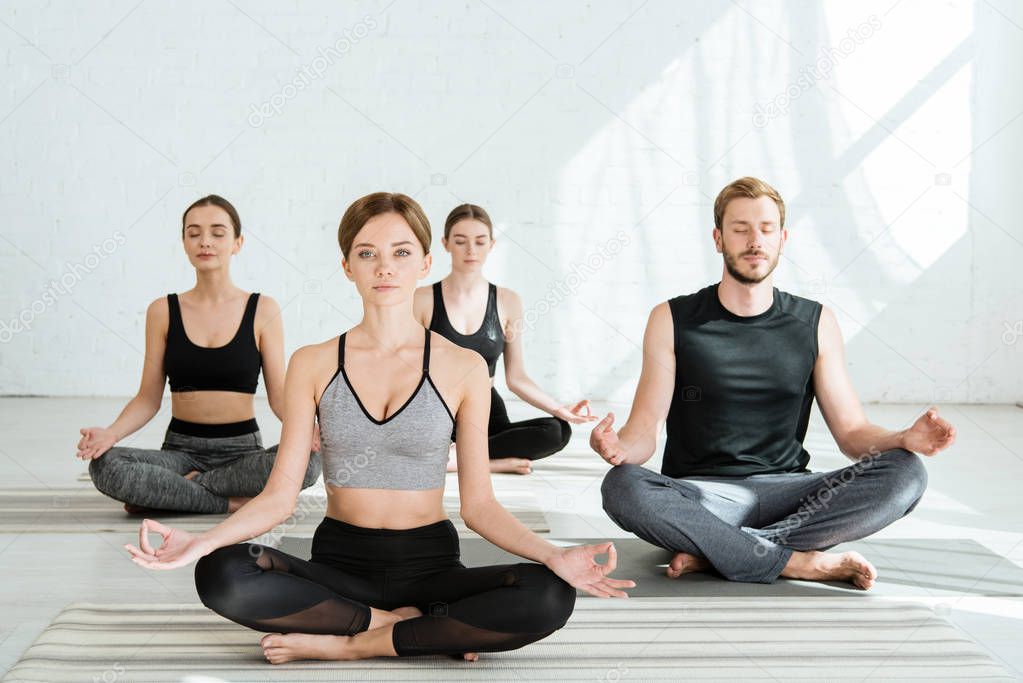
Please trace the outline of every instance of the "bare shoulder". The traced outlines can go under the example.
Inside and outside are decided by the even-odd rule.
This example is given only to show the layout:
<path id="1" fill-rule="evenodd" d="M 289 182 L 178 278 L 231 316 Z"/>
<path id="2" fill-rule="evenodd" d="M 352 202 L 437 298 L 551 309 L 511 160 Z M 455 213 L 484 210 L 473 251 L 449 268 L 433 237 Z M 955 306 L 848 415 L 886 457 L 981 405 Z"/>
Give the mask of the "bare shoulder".
<path id="1" fill-rule="evenodd" d="M 837 318 L 831 308 L 821 303 L 821 310 L 819 322 L 819 327 L 830 326 L 838 326 Z"/>
<path id="2" fill-rule="evenodd" d="M 503 309 L 510 311 L 521 310 L 522 306 L 522 300 L 518 293 L 511 289 L 497 285 L 496 290 L 498 306 Z"/>
<path id="3" fill-rule="evenodd" d="M 655 331 L 663 331 L 671 328 L 673 321 L 669 303 L 666 301 L 660 303 L 653 307 L 649 316 L 648 323 L 648 328 Z"/>
<path id="4" fill-rule="evenodd" d="M 523 317 L 523 307 L 521 299 L 515 291 L 504 287 L 496 286 L 496 300 L 498 317 L 504 328 L 505 335 L 509 339 L 515 338 L 515 331 L 519 329 L 518 325 L 514 322 Z"/>
<path id="5" fill-rule="evenodd" d="M 147 315 L 159 317 L 167 318 L 169 314 L 169 306 L 167 296 L 161 296 L 150 303 L 147 308 Z"/>
<path id="6" fill-rule="evenodd" d="M 840 329 L 837 318 L 834 313 L 829 307 L 822 304 L 821 312 L 819 317 L 817 333 L 819 350 L 822 351 L 839 348 L 843 343 Z"/>
<path id="7" fill-rule="evenodd" d="M 256 313 L 257 317 L 263 316 L 263 317 L 279 315 L 281 309 L 277 301 L 272 296 L 261 293 L 257 301 Z"/>
<path id="8" fill-rule="evenodd" d="M 318 376 L 329 370 L 333 372 L 337 365 L 339 336 L 320 343 L 307 345 L 299 348 L 291 356 L 288 367 L 289 375 L 293 370 L 295 374 L 306 376 Z"/>
<path id="9" fill-rule="evenodd" d="M 166 296 L 162 296 L 154 300 L 148 305 L 146 313 L 146 323 L 154 325 L 159 329 L 167 329 L 169 322 L 169 304 Z"/>
<path id="10" fill-rule="evenodd" d="M 432 301 L 432 293 L 433 285 L 425 285 L 416 288 L 414 292 L 414 306 L 428 301 Z"/>
<path id="11" fill-rule="evenodd" d="M 487 373 L 486 363 L 478 353 L 455 344 L 438 333 L 431 332 L 430 344 L 431 348 L 430 372 L 439 380 L 459 380 L 469 377 L 478 366 L 482 366 Z"/>

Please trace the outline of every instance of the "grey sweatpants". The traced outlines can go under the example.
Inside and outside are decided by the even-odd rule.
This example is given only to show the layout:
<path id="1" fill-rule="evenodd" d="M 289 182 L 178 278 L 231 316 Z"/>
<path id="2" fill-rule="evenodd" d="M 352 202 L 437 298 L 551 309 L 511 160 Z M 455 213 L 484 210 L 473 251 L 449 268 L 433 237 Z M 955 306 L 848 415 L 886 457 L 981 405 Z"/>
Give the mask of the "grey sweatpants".
<path id="1" fill-rule="evenodd" d="M 777 473 L 734 477 L 689 477 L 674 479 L 637 465 L 627 464 L 612 468 L 604 478 L 601 490 L 604 510 L 618 526 L 661 548 L 703 557 L 725 578 L 736 581 L 770 583 L 778 577 L 794 551 L 824 550 L 839 543 L 865 538 L 911 512 L 926 489 L 927 474 L 919 456 L 902 449 L 893 449 L 830 472 Z"/>
<path id="2" fill-rule="evenodd" d="M 114 447 L 89 463 L 89 470 L 93 483 L 99 491 L 119 501 L 148 508 L 198 513 L 226 513 L 228 508 L 228 497 L 252 497 L 258 495 L 265 486 L 277 454 L 277 445 L 264 449 L 259 431 L 231 437 L 206 438 L 180 434 L 168 429 L 161 450 L 127 447 Z M 301 488 L 306 488 L 316 482 L 321 468 L 319 452 L 312 452 Z M 201 472 L 190 481 L 182 476 L 192 471 Z"/>

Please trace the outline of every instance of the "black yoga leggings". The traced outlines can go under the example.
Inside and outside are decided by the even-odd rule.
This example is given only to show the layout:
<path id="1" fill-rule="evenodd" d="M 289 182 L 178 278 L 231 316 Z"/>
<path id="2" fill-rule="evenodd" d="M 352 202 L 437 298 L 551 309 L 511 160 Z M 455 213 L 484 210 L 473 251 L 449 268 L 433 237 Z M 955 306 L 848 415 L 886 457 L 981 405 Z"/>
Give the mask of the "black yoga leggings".
<path id="1" fill-rule="evenodd" d="M 510 421 L 505 404 L 496 390 L 492 387 L 488 432 L 489 458 L 493 459 L 515 457 L 528 459 L 532 461 L 541 459 L 563 450 L 567 445 L 571 436 L 571 427 L 568 422 L 554 417 L 538 418 L 517 422 Z M 452 442 L 456 438 L 453 431 Z"/>
<path id="2" fill-rule="evenodd" d="M 566 623 L 574 608 L 576 590 L 542 564 L 525 563 L 466 568 L 459 562 L 459 536 L 449 520 L 407 530 L 370 529 L 326 517 L 314 533 L 311 559 L 306 561 L 266 546 L 245 543 L 223 547 L 200 559 L 195 568 L 196 588 L 203 604 L 226 618 L 258 631 L 350 635 L 367 630 L 372 607 L 388 610 L 403 606 L 416 606 L 424 615 L 394 623 L 392 641 L 398 656 L 504 651 L 515 649 L 548 636 Z"/>

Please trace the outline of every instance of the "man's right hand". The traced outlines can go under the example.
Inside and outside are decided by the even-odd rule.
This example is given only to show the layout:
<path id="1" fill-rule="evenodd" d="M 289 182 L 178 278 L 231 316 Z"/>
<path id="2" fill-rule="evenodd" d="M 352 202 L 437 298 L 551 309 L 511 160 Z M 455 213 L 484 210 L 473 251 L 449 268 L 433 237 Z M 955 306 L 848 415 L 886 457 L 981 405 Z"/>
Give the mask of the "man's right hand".
<path id="1" fill-rule="evenodd" d="M 612 466 L 617 466 L 625 462 L 625 453 L 621 446 L 618 435 L 612 428 L 614 413 L 610 413 L 599 422 L 592 431 L 590 437 L 590 447 Z"/>

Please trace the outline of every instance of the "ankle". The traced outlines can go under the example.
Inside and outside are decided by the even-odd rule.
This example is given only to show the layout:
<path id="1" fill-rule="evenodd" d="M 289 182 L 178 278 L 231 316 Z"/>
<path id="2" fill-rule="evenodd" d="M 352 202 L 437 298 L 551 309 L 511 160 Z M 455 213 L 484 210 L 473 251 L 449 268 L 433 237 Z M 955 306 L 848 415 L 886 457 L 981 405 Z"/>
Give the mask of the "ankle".
<path id="1" fill-rule="evenodd" d="M 782 572 L 782 576 L 789 578 L 800 578 L 810 572 L 815 567 L 815 553 L 803 551 L 793 551 Z"/>

